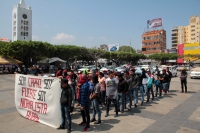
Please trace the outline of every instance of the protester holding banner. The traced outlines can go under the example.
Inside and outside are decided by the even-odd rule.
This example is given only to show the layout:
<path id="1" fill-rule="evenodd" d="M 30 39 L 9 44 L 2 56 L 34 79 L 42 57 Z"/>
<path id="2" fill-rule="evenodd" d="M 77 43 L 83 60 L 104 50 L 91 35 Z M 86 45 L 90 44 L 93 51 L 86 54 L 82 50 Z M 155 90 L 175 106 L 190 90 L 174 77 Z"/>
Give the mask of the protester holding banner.
<path id="1" fill-rule="evenodd" d="M 65 116 L 66 114 L 68 121 L 67 119 L 68 123 L 68 129 L 67 133 L 70 133 L 71 131 L 71 117 L 70 112 L 72 112 L 71 108 L 72 100 L 72 89 L 68 84 L 68 80 L 66 79 L 62 79 L 61 84 L 62 89 L 60 101 L 61 105 L 62 122 L 62 123 L 59 128 L 56 129 L 65 129 Z"/>

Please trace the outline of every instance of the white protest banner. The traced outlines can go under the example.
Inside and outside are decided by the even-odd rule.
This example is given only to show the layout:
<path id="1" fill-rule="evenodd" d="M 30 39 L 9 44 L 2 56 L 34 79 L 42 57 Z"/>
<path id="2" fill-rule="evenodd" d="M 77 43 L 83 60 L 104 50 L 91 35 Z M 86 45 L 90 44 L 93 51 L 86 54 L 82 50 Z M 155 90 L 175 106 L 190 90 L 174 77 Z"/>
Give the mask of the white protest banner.
<path id="1" fill-rule="evenodd" d="M 42 123 L 49 126 L 56 128 L 61 124 L 61 120 L 60 101 L 60 80 L 56 78 L 52 78 L 50 77 L 46 78 L 26 75 L 16 74 L 15 81 L 15 104 L 18 111 L 22 116 L 28 119 L 33 121 Z"/>

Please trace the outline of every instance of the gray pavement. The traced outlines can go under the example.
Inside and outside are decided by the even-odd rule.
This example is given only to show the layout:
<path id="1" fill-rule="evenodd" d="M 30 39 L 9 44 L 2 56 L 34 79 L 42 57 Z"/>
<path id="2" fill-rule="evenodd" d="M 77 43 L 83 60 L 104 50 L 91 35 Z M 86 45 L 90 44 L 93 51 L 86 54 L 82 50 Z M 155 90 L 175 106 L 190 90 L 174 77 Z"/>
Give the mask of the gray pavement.
<path id="1" fill-rule="evenodd" d="M 131 110 L 127 110 L 123 113 L 119 113 L 119 117 L 114 118 L 114 109 L 112 106 L 109 117 L 104 117 L 105 113 L 105 109 L 102 109 L 102 124 L 98 125 L 91 124 L 91 128 L 90 132 L 115 133 L 113 132 L 120 133 L 122 132 L 127 133 L 200 133 L 200 79 L 188 79 L 188 93 L 180 93 L 180 81 L 178 77 L 172 79 L 170 90 L 169 94 L 165 95 L 160 99 L 156 98 L 152 101 L 141 106 L 140 105 L 136 108 L 133 107 Z M 63 133 L 67 131 L 65 130 L 59 131 L 51 127 L 38 123 L 28 120 L 20 116 L 15 107 L 14 96 L 14 75 L 0 75 L 0 133 Z M 83 128 L 77 125 L 81 122 L 81 116 L 78 108 L 72 113 L 72 128 L 74 133 L 82 132 Z"/>

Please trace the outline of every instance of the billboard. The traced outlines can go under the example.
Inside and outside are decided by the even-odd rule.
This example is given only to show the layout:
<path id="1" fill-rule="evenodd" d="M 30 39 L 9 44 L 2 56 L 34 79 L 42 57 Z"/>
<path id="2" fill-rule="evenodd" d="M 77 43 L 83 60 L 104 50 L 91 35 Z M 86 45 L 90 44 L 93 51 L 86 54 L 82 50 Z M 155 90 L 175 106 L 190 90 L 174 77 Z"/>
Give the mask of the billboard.
<path id="1" fill-rule="evenodd" d="M 147 28 L 154 28 L 162 26 L 162 18 L 155 18 L 157 19 L 147 20 Z"/>
<path id="2" fill-rule="evenodd" d="M 109 51 L 110 52 L 118 51 L 119 49 L 119 44 L 117 42 L 116 44 L 112 44 L 108 45 Z"/>

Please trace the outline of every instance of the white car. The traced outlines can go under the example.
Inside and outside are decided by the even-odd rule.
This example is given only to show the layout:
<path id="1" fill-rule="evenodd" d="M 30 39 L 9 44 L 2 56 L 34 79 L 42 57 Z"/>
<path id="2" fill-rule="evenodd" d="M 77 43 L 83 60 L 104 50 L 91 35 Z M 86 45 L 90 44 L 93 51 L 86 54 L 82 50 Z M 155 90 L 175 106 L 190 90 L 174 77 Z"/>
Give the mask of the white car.
<path id="1" fill-rule="evenodd" d="M 125 69 L 124 66 L 121 66 L 114 69 L 114 70 L 118 72 L 122 72 L 126 70 Z"/>
<path id="2" fill-rule="evenodd" d="M 100 69 L 100 72 L 106 71 L 110 70 L 108 68 L 104 67 Z"/>
<path id="3" fill-rule="evenodd" d="M 198 68 L 194 68 L 190 74 L 190 77 L 191 79 L 196 78 L 200 78 L 200 67 L 196 67 Z"/>
<path id="4" fill-rule="evenodd" d="M 153 67 L 152 69 L 153 73 L 155 73 L 156 67 Z M 161 72 L 163 69 L 160 67 L 158 67 L 158 70 Z"/>
<path id="5" fill-rule="evenodd" d="M 82 69 L 78 69 L 78 71 L 82 71 L 86 70 L 89 71 L 89 68 L 80 68 Z"/>

